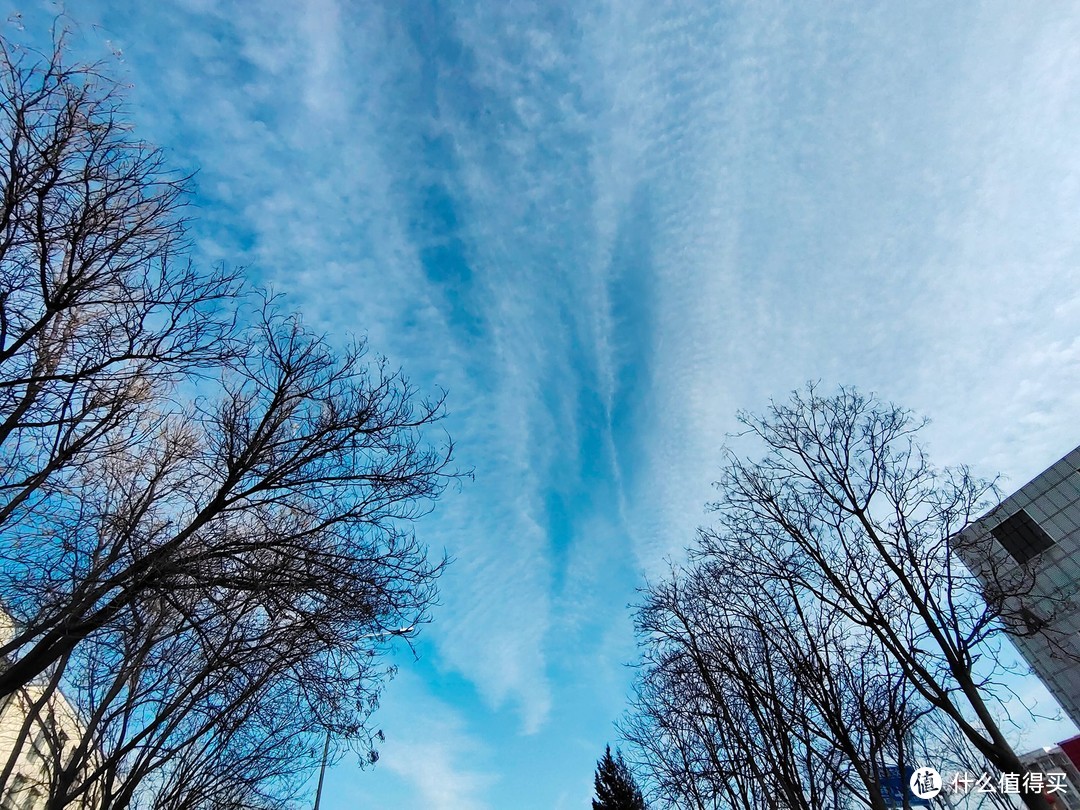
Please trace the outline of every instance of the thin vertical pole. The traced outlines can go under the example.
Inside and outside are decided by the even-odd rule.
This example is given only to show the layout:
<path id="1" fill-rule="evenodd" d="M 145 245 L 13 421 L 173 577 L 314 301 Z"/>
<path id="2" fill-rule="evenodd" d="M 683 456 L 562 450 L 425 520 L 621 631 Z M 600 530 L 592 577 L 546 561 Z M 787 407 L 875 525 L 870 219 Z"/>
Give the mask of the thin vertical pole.
<path id="1" fill-rule="evenodd" d="M 316 796 L 313 810 L 319 810 L 328 756 L 328 752 L 330 741 L 330 733 L 327 731 L 324 747 Z"/>

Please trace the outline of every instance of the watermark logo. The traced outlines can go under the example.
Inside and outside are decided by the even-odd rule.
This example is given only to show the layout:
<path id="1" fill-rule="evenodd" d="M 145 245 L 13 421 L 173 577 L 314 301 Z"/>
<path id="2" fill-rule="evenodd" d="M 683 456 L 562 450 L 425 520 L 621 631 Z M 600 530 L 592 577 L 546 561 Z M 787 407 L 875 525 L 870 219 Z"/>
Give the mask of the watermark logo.
<path id="1" fill-rule="evenodd" d="M 1021 774 L 1004 772 L 995 776 L 989 773 L 975 774 L 969 772 L 959 771 L 954 773 L 946 780 L 944 788 L 945 792 L 952 795 L 965 795 L 970 793 L 987 794 L 991 793 L 1008 795 L 1041 794 L 1048 796 L 1067 792 L 1067 777 L 1065 772 L 1057 771 L 1048 772 L 1032 771 Z"/>
<path id="2" fill-rule="evenodd" d="M 943 785 L 941 776 L 936 769 L 929 767 L 920 767 L 912 775 L 909 783 L 912 792 L 918 799 L 930 799 L 938 796 L 941 792 Z"/>

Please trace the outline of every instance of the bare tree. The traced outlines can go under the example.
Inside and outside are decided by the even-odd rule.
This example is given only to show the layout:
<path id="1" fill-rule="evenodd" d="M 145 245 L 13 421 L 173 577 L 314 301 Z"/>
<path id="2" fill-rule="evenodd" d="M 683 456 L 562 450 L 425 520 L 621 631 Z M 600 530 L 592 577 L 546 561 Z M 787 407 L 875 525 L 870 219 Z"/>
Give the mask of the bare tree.
<path id="1" fill-rule="evenodd" d="M 1012 608 L 1037 579 L 1037 566 L 1011 569 L 1007 579 L 988 589 L 965 568 L 957 550 L 970 540 L 962 531 L 991 507 L 998 495 L 993 483 L 974 479 L 965 468 L 940 470 L 932 466 L 914 437 L 923 423 L 903 409 L 844 388 L 832 397 L 821 397 L 812 387 L 783 404 L 774 404 L 764 416 L 740 414 L 748 435 L 763 443 L 765 455 L 754 462 L 730 453 L 715 506 L 716 524 L 700 533 L 696 549 L 699 565 L 713 560 L 740 567 L 747 588 L 776 587 L 829 616 L 829 621 L 863 637 L 885 667 L 902 677 L 905 703 L 927 706 L 958 729 L 977 753 L 999 771 L 1019 774 L 1025 771 L 996 719 L 1003 687 L 997 651 L 1005 633 L 1022 631 Z M 820 639 L 825 628 L 812 623 L 800 632 L 809 640 Z M 1023 794 L 1029 808 L 1047 808 L 1042 795 Z"/>
<path id="2" fill-rule="evenodd" d="M 285 807 L 317 760 L 314 742 L 327 734 L 366 753 L 372 741 L 366 722 L 389 671 L 378 656 L 398 629 L 424 623 L 443 561 L 432 560 L 410 529 L 452 480 L 450 439 L 430 442 L 426 431 L 442 417 L 443 398 L 423 399 L 407 380 L 357 342 L 340 350 L 269 299 L 252 302 L 233 273 L 200 271 L 185 259 L 184 178 L 168 171 L 160 152 L 133 138 L 116 87 L 99 65 L 68 66 L 60 30 L 53 52 L 41 54 L 0 39 L 0 596 L 15 620 L 10 636 L 0 639 L 0 695 L 22 695 L 26 718 L 15 747 L 0 764 L 0 792 L 60 690 L 75 708 L 78 730 L 48 752 L 49 807 Z"/>
<path id="3" fill-rule="evenodd" d="M 55 52 L 44 56 L 0 38 L 0 441 L 4 469 L 0 487 L 0 528 L 28 523 L 63 486 L 63 477 L 119 443 L 138 440 L 129 430 L 132 415 L 168 394 L 170 384 L 215 367 L 229 355 L 232 320 L 221 308 L 235 300 L 239 288 L 232 273 L 198 271 L 180 255 L 185 247 L 183 195 L 186 178 L 166 169 L 161 152 L 133 139 L 124 121 L 115 84 L 103 76 L 98 66 L 67 66 L 63 60 L 63 32 L 59 32 Z"/>
<path id="4" fill-rule="evenodd" d="M 884 790 L 888 768 L 905 768 L 910 734 L 926 709 L 872 640 L 844 623 L 831 608 L 781 583 L 767 581 L 753 570 L 752 561 L 715 556 L 696 560 L 690 568 L 674 569 L 666 580 L 649 585 L 637 617 L 643 657 L 633 713 L 623 731 L 645 756 L 644 766 L 659 797 L 670 805 L 748 810 L 780 807 L 793 809 L 865 807 L 881 810 L 892 805 Z"/>

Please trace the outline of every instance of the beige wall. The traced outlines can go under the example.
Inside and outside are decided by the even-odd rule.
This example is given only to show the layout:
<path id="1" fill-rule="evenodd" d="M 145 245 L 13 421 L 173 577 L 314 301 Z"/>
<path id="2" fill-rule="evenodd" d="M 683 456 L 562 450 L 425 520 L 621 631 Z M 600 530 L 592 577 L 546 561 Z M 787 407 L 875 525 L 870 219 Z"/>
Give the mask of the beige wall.
<path id="1" fill-rule="evenodd" d="M 18 751 L 13 751 L 26 726 L 30 707 L 41 699 L 43 690 L 35 686 L 5 699 L 0 710 L 0 768 L 7 767 L 14 754 L 14 767 L 0 799 L 1 810 L 36 810 L 45 806 L 54 763 L 65 760 L 68 752 L 81 737 L 74 710 L 62 695 L 53 695 L 41 710 L 38 718 L 32 722 Z"/>
<path id="2" fill-rule="evenodd" d="M 72 749 L 81 739 L 82 733 L 75 708 L 57 690 L 48 698 L 24 735 L 30 710 L 46 693 L 41 684 L 32 684 L 19 692 L 0 700 L 0 773 L 14 760 L 11 774 L 0 792 L 0 810 L 38 810 L 46 806 L 54 763 L 68 760 Z M 6 612 L 0 608 L 0 639 L 10 638 L 15 624 Z M 92 808 L 95 804 L 91 799 L 82 806 Z M 22 744 L 15 750 L 19 737 L 23 736 Z"/>

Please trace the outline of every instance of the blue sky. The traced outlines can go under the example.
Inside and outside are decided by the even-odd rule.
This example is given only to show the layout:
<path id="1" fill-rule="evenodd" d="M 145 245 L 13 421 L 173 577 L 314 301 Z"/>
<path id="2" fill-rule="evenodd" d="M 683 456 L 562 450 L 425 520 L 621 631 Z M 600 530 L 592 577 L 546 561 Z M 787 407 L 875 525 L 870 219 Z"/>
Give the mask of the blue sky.
<path id="1" fill-rule="evenodd" d="M 328 775 L 325 808 L 567 808 L 588 806 L 593 768 L 624 706 L 634 651 L 629 609 L 643 576 L 691 541 L 737 408 L 757 409 L 808 380 L 858 385 L 932 416 L 927 438 L 938 463 L 970 462 L 980 474 L 1005 473 L 1017 486 L 1080 442 L 1080 9 L 1069 4 L 967 3 L 731 3 L 655 0 L 595 3 L 162 0 L 158 3 L 71 1 L 67 10 L 84 25 L 80 48 L 119 52 L 139 133 L 168 148 L 176 166 L 199 169 L 195 232 L 200 260 L 244 265 L 332 335 L 360 332 L 422 385 L 449 389 L 449 428 L 477 480 L 446 500 L 421 530 L 428 543 L 456 558 L 442 583 L 442 605 L 419 641 L 420 661 L 403 654 L 377 720 L 388 736 L 377 769 L 360 774 L 348 759 Z M 56 7 L 26 3 L 18 7 L 29 25 Z"/>

